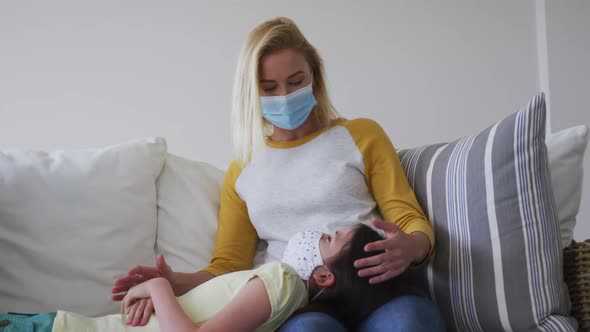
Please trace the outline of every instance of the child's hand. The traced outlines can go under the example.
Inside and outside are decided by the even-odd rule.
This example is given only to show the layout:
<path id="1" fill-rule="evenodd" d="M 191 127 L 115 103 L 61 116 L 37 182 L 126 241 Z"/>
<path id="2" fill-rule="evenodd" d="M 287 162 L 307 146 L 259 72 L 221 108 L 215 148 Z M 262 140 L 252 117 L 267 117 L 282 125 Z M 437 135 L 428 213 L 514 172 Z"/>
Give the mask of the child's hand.
<path id="1" fill-rule="evenodd" d="M 133 326 L 145 326 L 149 320 L 154 310 L 153 303 L 151 298 L 143 298 L 136 301 L 129 307 L 125 313 L 128 315 L 127 324 Z"/>
<path id="2" fill-rule="evenodd" d="M 130 309 L 138 300 L 150 298 L 148 283 L 155 279 L 152 279 L 137 285 L 131 288 L 126 294 L 121 303 L 121 314 L 127 314 L 130 310 Z"/>

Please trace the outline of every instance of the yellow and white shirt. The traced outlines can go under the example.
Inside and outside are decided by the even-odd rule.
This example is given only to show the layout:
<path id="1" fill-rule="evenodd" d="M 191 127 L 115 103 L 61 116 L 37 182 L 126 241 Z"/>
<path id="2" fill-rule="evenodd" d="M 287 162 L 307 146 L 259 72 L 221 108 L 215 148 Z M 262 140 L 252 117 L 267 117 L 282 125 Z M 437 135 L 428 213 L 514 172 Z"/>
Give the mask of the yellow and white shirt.
<path id="1" fill-rule="evenodd" d="M 279 261 L 290 237 L 297 232 L 312 230 L 330 233 L 347 226 L 359 223 L 370 223 L 373 213 L 378 212 L 384 219 L 396 224 L 407 233 L 421 231 L 429 237 L 432 249 L 434 246 L 434 235 L 432 225 L 427 221 L 405 176 L 396 152 L 386 133 L 375 121 L 367 119 L 337 119 L 327 128 L 296 140 L 283 142 L 267 141 L 267 146 L 244 167 L 234 160 L 228 168 L 222 188 L 216 244 L 211 263 L 205 270 L 215 275 L 251 268 L 252 261 L 259 238 L 268 242 L 264 262 Z"/>

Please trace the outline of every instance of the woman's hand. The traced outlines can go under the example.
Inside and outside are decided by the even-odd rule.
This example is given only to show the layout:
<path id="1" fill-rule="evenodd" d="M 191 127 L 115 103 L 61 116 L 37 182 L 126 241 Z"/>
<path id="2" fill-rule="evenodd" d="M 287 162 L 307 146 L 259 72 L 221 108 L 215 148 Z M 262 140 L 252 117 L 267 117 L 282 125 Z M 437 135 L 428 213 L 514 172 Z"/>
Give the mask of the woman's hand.
<path id="1" fill-rule="evenodd" d="M 419 232 L 408 234 L 401 230 L 398 226 L 393 223 L 374 218 L 373 223 L 374 226 L 385 231 L 386 235 L 386 239 L 367 244 L 364 248 L 366 252 L 379 251 L 385 251 L 385 252 L 371 257 L 360 259 L 354 262 L 355 267 L 360 269 L 358 272 L 359 277 L 365 277 L 374 276 L 368 280 L 372 284 L 383 282 L 399 275 L 405 271 L 410 264 L 421 262 L 426 256 L 430 249 L 430 242 L 426 234 Z"/>
<path id="2" fill-rule="evenodd" d="M 127 324 L 133 326 L 145 326 L 149 320 L 154 311 L 153 302 L 151 298 L 142 298 L 137 300 L 128 308 L 123 308 L 123 314 L 128 314 Z"/>
<path id="3" fill-rule="evenodd" d="M 134 267 L 128 271 L 128 275 L 116 280 L 112 289 L 112 300 L 119 301 L 123 299 L 127 291 L 134 286 L 142 283 L 154 278 L 161 277 L 167 279 L 171 285 L 174 285 L 174 279 L 175 273 L 167 263 L 162 255 L 156 257 L 156 267 L 144 266 L 138 266 Z"/>

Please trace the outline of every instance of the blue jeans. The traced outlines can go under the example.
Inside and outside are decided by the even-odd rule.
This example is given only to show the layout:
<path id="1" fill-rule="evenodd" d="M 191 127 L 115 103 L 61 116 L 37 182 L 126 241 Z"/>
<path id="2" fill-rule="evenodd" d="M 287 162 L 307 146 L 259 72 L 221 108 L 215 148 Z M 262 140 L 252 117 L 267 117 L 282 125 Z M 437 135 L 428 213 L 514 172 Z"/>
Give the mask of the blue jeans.
<path id="1" fill-rule="evenodd" d="M 436 305 L 426 298 L 410 295 L 398 297 L 385 304 L 376 310 L 366 319 L 361 323 L 358 330 L 362 332 L 376 332 L 380 331 L 397 332 L 405 331 L 420 332 L 425 331 L 434 332 L 446 330 L 443 317 Z M 319 331 L 328 331 L 333 332 L 346 331 L 345 327 L 339 322 L 327 314 L 316 312 L 307 312 L 295 316 L 291 318 L 280 328 L 280 332 Z"/>

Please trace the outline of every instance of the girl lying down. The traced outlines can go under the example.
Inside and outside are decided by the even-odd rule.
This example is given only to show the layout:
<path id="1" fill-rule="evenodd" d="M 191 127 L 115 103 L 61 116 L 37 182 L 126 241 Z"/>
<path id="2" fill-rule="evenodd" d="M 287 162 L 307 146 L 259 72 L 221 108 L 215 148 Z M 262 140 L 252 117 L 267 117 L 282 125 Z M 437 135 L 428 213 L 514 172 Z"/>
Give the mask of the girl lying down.
<path id="1" fill-rule="evenodd" d="M 297 233 L 289 240 L 282 261 L 265 264 L 255 269 L 230 273 L 215 278 L 176 298 L 169 283 L 165 278 L 154 278 L 130 288 L 122 302 L 122 313 L 92 318 L 64 311 L 36 315 L 28 318 L 34 322 L 37 318 L 36 331 L 203 331 L 275 331 L 294 313 L 310 311 L 322 311 L 340 320 L 347 327 L 352 328 L 375 309 L 397 295 L 416 293 L 403 274 L 388 282 L 370 285 L 367 278 L 359 278 L 353 261 L 369 256 L 363 249 L 366 244 L 382 239 L 379 234 L 367 226 L 360 224 L 339 231 L 332 235 L 312 231 Z M 143 298 L 152 298 L 155 315 L 151 317 L 146 325 L 134 327 L 127 324 L 127 312 L 134 302 Z"/>

